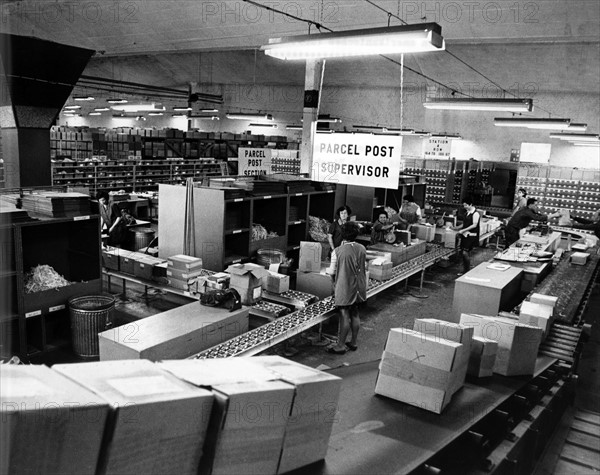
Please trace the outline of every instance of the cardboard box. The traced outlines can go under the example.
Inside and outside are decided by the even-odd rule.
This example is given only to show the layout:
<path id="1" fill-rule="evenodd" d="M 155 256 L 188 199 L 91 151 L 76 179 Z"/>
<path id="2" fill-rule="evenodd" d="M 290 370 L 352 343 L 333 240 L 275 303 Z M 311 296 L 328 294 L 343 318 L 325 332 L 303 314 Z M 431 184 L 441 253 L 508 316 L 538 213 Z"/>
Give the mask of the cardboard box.
<path id="1" fill-rule="evenodd" d="M 205 453 L 200 464 L 199 475 L 225 475 L 246 473 L 259 474 L 276 474 L 283 445 L 289 411 L 293 404 L 295 389 L 293 385 L 279 380 L 273 372 L 259 367 L 251 362 L 249 358 L 232 358 L 225 359 L 165 361 L 159 365 L 181 379 L 195 385 L 209 389 L 214 393 L 215 401 L 209 425 L 205 447 Z"/>
<path id="2" fill-rule="evenodd" d="M 99 465 L 98 472 L 106 475 L 130 473 L 166 473 L 196 475 L 213 403 L 213 396 L 209 391 L 191 386 L 149 361 L 135 361 L 94 362 L 56 365 L 52 368 L 93 392 L 110 404 L 112 409 L 107 424 L 106 442 Z"/>
<path id="3" fill-rule="evenodd" d="M 449 229 L 441 228 L 436 228 L 435 231 L 434 241 L 442 245 L 447 248 L 456 248 L 456 239 L 457 231 Z"/>
<path id="4" fill-rule="evenodd" d="M 127 251 L 121 250 L 119 254 L 119 265 L 120 271 L 125 273 L 132 274 L 134 273 L 134 269 L 135 257 L 137 253 L 131 251 Z"/>
<path id="5" fill-rule="evenodd" d="M 474 328 L 438 319 L 430 318 L 425 318 L 421 319 L 415 319 L 413 326 L 413 330 L 439 338 L 463 344 L 463 348 L 459 350 L 457 354 L 458 362 L 461 371 L 455 381 L 457 386 L 450 389 L 452 393 L 459 389 L 464 383 L 466 377 L 469 359 L 471 342 L 474 334 Z"/>
<path id="6" fill-rule="evenodd" d="M 293 404 L 286 425 L 284 440 L 278 469 L 278 473 L 284 473 L 318 461 L 325 458 L 333 424 L 338 408 L 338 403 L 342 380 L 338 377 L 294 362 L 278 356 L 251 357 L 252 362 L 276 373 L 281 380 L 294 385 L 295 389 Z"/>
<path id="7" fill-rule="evenodd" d="M 105 268 L 117 271 L 121 270 L 120 269 L 120 263 L 119 254 L 122 250 L 118 248 L 102 248 L 102 263 Z"/>
<path id="8" fill-rule="evenodd" d="M 261 298 L 263 279 L 270 274 L 264 267 L 250 263 L 244 264 L 237 264 L 229 266 L 226 270 L 230 275 L 230 288 L 234 288 L 240 294 L 243 305 L 250 305 L 257 302 Z"/>
<path id="9" fill-rule="evenodd" d="M 533 375 L 538 351 L 542 336 L 542 329 L 529 325 L 519 323 L 512 319 L 497 317 L 489 317 L 473 314 L 462 314 L 460 318 L 460 324 L 474 327 L 475 336 L 483 337 L 498 342 L 497 356 L 495 362 L 493 372 L 506 376 Z"/>
<path id="10" fill-rule="evenodd" d="M 302 292 L 313 295 L 316 295 L 321 300 L 334 294 L 333 293 L 334 285 L 332 276 L 326 273 L 327 265 L 322 265 L 319 272 L 302 272 L 298 271 L 296 275 L 296 290 Z"/>
<path id="11" fill-rule="evenodd" d="M 263 281 L 263 289 L 275 293 L 280 294 L 285 292 L 289 290 L 289 283 L 290 279 L 289 276 L 270 271 L 268 271 L 269 273 Z"/>
<path id="12" fill-rule="evenodd" d="M 428 224 L 423 225 L 421 224 L 415 224 L 411 227 L 411 231 L 415 233 L 417 239 L 429 242 L 434 240 L 435 232 L 435 226 Z"/>
<path id="13" fill-rule="evenodd" d="M 164 259 L 155 258 L 150 256 L 145 256 L 147 257 L 142 257 L 134 261 L 134 275 L 145 279 L 150 280 L 154 277 L 154 270 L 155 266 L 164 262 Z"/>
<path id="14" fill-rule="evenodd" d="M 226 309 L 203 306 L 197 301 L 146 318 L 104 331 L 99 334 L 99 346 L 100 360 L 135 359 L 147 359 L 155 361 L 167 358 L 186 358 L 248 331 L 248 307 L 231 312 Z"/>
<path id="15" fill-rule="evenodd" d="M 321 242 L 309 242 L 301 241 L 300 244 L 298 272 L 319 272 L 321 267 L 321 262 L 323 259 L 323 247 Z"/>
<path id="16" fill-rule="evenodd" d="M 102 438 L 109 410 L 108 403 L 90 391 L 43 365 L 3 365 L 0 374 L 0 416 L 2 420 L 0 428 L 3 449 L 0 459 L 0 474 L 43 474 L 50 473 L 76 475 L 95 475 L 102 442 Z"/>
<path id="17" fill-rule="evenodd" d="M 394 328 L 390 330 L 380 365 L 375 389 L 375 393 L 407 403 L 435 413 L 441 413 L 450 401 L 452 394 L 452 389 L 457 387 L 457 379 L 463 373 L 461 357 L 462 344 L 403 328 Z"/>
<path id="18" fill-rule="evenodd" d="M 246 288 L 238 287 L 234 285 L 230 285 L 230 288 L 235 289 L 239 294 L 241 298 L 241 303 L 244 305 L 252 305 L 259 301 L 262 297 L 262 285 L 250 288 Z"/>
<path id="19" fill-rule="evenodd" d="M 383 243 L 379 243 L 369 246 L 367 250 L 373 250 L 381 252 L 387 252 L 391 253 L 392 263 L 394 267 L 416 257 L 423 255 L 426 251 L 426 242 L 422 242 L 417 244 L 408 246 L 399 246 Z"/>
<path id="20" fill-rule="evenodd" d="M 525 301 L 521 304 L 519 316 L 519 322 L 528 325 L 535 326 L 543 330 L 542 339 L 543 341 L 548 334 L 555 318 L 553 314 L 554 309 L 552 306 L 539 303 L 534 303 L 530 301 Z"/>
<path id="21" fill-rule="evenodd" d="M 498 342 L 482 337 L 474 336 L 472 339 L 467 373 L 468 375 L 479 378 L 492 376 L 498 349 Z"/>
<path id="22" fill-rule="evenodd" d="M 392 262 L 392 253 L 390 252 L 385 252 L 369 249 L 366 252 L 366 258 L 367 262 L 374 259 L 379 258 L 383 258 L 384 260 Z"/>
<path id="23" fill-rule="evenodd" d="M 202 267 L 202 259 L 197 257 L 181 254 L 177 255 L 171 256 L 167 258 L 168 266 L 177 269 L 191 271 L 189 270 L 200 268 Z"/>
<path id="24" fill-rule="evenodd" d="M 166 273 L 167 277 L 180 280 L 187 281 L 194 279 L 204 273 L 201 267 L 190 270 L 185 269 L 185 270 L 180 269 L 172 267 L 168 268 Z"/>
<path id="25" fill-rule="evenodd" d="M 192 285 L 195 283 L 195 279 L 183 280 L 172 278 L 167 278 L 167 285 L 176 289 L 178 289 L 184 291 L 190 291 L 190 285 Z"/>
<path id="26" fill-rule="evenodd" d="M 575 253 L 571 254 L 570 261 L 572 264 L 581 265 L 586 265 L 589 255 L 588 253 L 580 252 L 573 252 Z"/>
<path id="27" fill-rule="evenodd" d="M 391 260 L 389 261 L 382 258 L 375 258 L 377 259 L 370 260 L 368 264 L 368 270 L 371 278 L 380 281 L 384 281 L 392 278 L 392 270 L 393 268 Z"/>

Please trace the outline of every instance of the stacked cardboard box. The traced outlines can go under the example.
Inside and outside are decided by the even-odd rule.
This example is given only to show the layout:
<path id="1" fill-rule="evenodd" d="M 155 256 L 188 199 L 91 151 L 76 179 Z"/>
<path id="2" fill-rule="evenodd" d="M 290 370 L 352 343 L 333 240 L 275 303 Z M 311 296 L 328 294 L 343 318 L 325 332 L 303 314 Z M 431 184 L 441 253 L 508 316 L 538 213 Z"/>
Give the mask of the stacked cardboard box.
<path id="1" fill-rule="evenodd" d="M 590 254 L 583 252 L 573 252 L 575 253 L 571 254 L 570 261 L 572 264 L 581 265 L 586 265 L 588 259 L 590 255 Z"/>
<path id="2" fill-rule="evenodd" d="M 264 267 L 250 263 L 245 264 L 237 264 L 229 266 L 225 271 L 230 274 L 230 287 L 238 291 L 241 297 L 242 304 L 247 305 L 252 305 L 261 299 L 263 279 L 266 279 L 269 273 Z"/>
<path id="3" fill-rule="evenodd" d="M 434 240 L 435 232 L 435 225 L 427 224 L 421 225 L 423 224 L 416 224 L 411 227 L 411 231 L 415 233 L 416 238 L 423 241 L 429 242 Z"/>
<path id="4" fill-rule="evenodd" d="M 471 342 L 471 348 L 468 366 L 467 374 L 479 378 L 492 376 L 498 348 L 498 342 L 482 337 L 474 336 Z"/>
<path id="5" fill-rule="evenodd" d="M 529 325 L 521 324 L 510 318 L 484 316 L 473 314 L 461 314 L 460 323 L 467 326 L 473 326 L 475 336 L 483 337 L 498 342 L 497 356 L 494 365 L 493 372 L 505 376 L 532 375 L 534 372 L 536 359 L 542 336 L 542 329 Z"/>
<path id="6" fill-rule="evenodd" d="M 186 291 L 189 290 L 189 286 L 194 282 L 198 276 L 202 274 L 202 259 L 197 257 L 180 254 L 172 256 L 167 259 L 167 277 L 168 285 L 178 289 Z"/>
<path id="7" fill-rule="evenodd" d="M 450 401 L 454 390 L 459 387 L 460 377 L 464 378 L 464 371 L 465 360 L 463 356 L 463 345 L 449 340 L 403 328 L 394 328 L 390 330 L 380 365 L 375 389 L 375 393 L 407 403 L 435 413 L 441 413 Z"/>
<path id="8" fill-rule="evenodd" d="M 447 248 L 455 248 L 456 244 L 456 239 L 457 231 L 449 229 L 443 228 L 436 228 L 435 232 L 434 241 L 442 245 Z"/>
<path id="9" fill-rule="evenodd" d="M 268 271 L 268 275 L 263 279 L 263 289 L 273 293 L 280 294 L 285 292 L 289 290 L 289 284 L 290 278 L 286 275 L 271 271 Z"/>
<path id="10" fill-rule="evenodd" d="M 29 365 L 3 365 L 0 374 L 0 416 L 2 420 L 0 427 L 1 443 L 0 474 L 67 474 L 76 475 L 95 474 L 101 448 L 102 437 L 109 409 L 108 403 L 98 396 L 45 366 Z"/>
<path id="11" fill-rule="evenodd" d="M 464 346 L 457 352 L 458 362 L 458 366 L 462 372 L 458 374 L 455 380 L 457 387 L 449 389 L 453 393 L 458 390 L 464 383 L 466 377 L 469 359 L 471 343 L 474 333 L 474 328 L 434 318 L 415 319 L 413 329 L 416 331 L 430 335 L 440 339 L 444 339 L 462 344 Z"/>
<path id="12" fill-rule="evenodd" d="M 300 248 L 298 270 L 300 272 L 319 272 L 321 268 L 321 263 L 327 255 L 323 251 L 323 243 L 317 242 L 312 242 L 300 241 Z"/>
<path id="13" fill-rule="evenodd" d="M 105 441 L 111 441 L 103 449 L 98 472 L 105 474 L 143 473 L 186 474 L 193 475 L 197 473 L 213 401 L 213 395 L 208 391 L 190 386 L 149 361 L 139 360 L 55 365 L 53 369 L 91 391 L 108 403 L 112 409 L 107 420 L 107 432 Z"/>
<path id="14" fill-rule="evenodd" d="M 398 246 L 382 243 L 375 244 L 368 247 L 369 250 L 391 253 L 392 263 L 394 267 L 407 261 L 424 254 L 426 251 L 426 242 L 421 242 L 408 246 Z"/>
<path id="15" fill-rule="evenodd" d="M 150 280 L 155 277 L 155 267 L 160 264 L 165 262 L 165 259 L 162 259 L 143 254 L 135 257 L 134 264 L 134 275 L 144 279 Z"/>
<path id="16" fill-rule="evenodd" d="M 380 281 L 391 279 L 393 266 L 391 260 L 386 260 L 383 258 L 375 258 L 377 259 L 369 260 L 368 267 L 370 278 Z"/>
<path id="17" fill-rule="evenodd" d="M 542 336 L 542 340 L 545 339 L 549 332 L 554 320 L 554 307 L 547 304 L 528 301 L 523 301 L 520 307 L 519 322 L 525 324 L 535 326 L 542 329 L 543 333 Z"/>
<path id="18" fill-rule="evenodd" d="M 120 262 L 119 255 L 122 249 L 111 247 L 106 247 L 102 249 L 102 263 L 105 268 L 117 271 L 121 270 L 120 269 Z"/>

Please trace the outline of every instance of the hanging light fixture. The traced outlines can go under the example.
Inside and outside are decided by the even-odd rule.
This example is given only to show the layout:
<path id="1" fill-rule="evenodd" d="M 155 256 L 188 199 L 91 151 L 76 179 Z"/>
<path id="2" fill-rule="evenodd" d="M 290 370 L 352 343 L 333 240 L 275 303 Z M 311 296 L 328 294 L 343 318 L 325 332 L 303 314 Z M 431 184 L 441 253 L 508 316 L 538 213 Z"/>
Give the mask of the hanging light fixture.
<path id="1" fill-rule="evenodd" d="M 303 126 L 301 125 L 296 125 L 292 124 L 290 125 L 286 125 L 286 130 L 303 130 Z"/>
<path id="2" fill-rule="evenodd" d="M 261 47 L 265 54 L 279 59 L 290 60 L 300 60 L 324 58 L 330 58 L 427 52 L 445 50 L 444 40 L 441 34 L 441 26 L 435 23 L 423 23 L 419 24 L 354 30 L 289 37 L 275 38 L 270 39 L 268 44 Z"/>
<path id="3" fill-rule="evenodd" d="M 240 113 L 226 113 L 226 118 L 230 119 L 239 120 L 271 120 L 269 121 L 275 120 L 271 114 L 251 113 L 244 113 L 238 112 Z"/>
<path id="4" fill-rule="evenodd" d="M 454 134 L 441 133 L 437 134 L 431 134 L 430 136 L 433 138 L 442 138 L 452 140 L 462 140 L 462 137 L 458 134 Z"/>
<path id="5" fill-rule="evenodd" d="M 94 108 L 94 111 L 97 112 L 101 112 L 110 111 L 110 108 L 106 107 L 102 107 L 98 108 Z"/>
<path id="6" fill-rule="evenodd" d="M 94 97 L 90 96 L 73 96 L 73 100 L 76 101 L 91 101 L 95 100 Z"/>
<path id="7" fill-rule="evenodd" d="M 187 117 L 201 120 L 220 120 L 220 117 L 216 115 L 190 115 Z"/>
<path id="8" fill-rule="evenodd" d="M 101 112 L 91 112 L 87 115 L 92 116 L 98 116 L 102 115 Z"/>
<path id="9" fill-rule="evenodd" d="M 141 103 L 137 104 L 121 104 L 110 107 L 115 111 L 128 112 L 163 112 L 166 110 L 165 107 L 154 103 Z"/>
<path id="10" fill-rule="evenodd" d="M 250 122 L 249 127 L 255 127 L 272 128 L 278 128 L 277 124 L 273 124 L 257 123 L 251 123 Z"/>
<path id="11" fill-rule="evenodd" d="M 428 109 L 441 110 L 487 111 L 527 112 L 533 111 L 533 99 L 486 99 L 464 98 L 447 98 L 449 99 L 431 100 L 423 103 L 423 106 Z"/>
<path id="12" fill-rule="evenodd" d="M 185 106 L 174 106 L 173 109 L 175 111 L 191 111 L 192 109 L 191 107 Z"/>
<path id="13" fill-rule="evenodd" d="M 384 132 L 395 133 L 399 135 L 415 135 L 415 131 L 414 129 L 400 128 L 384 128 Z"/>
<path id="14" fill-rule="evenodd" d="M 112 99 L 107 99 L 107 102 L 113 104 L 124 104 L 128 102 L 127 100 L 119 98 L 110 98 Z"/>
<path id="15" fill-rule="evenodd" d="M 64 109 L 69 110 L 74 110 L 81 109 L 81 106 L 79 105 L 67 105 L 69 106 L 64 106 Z"/>
<path id="16" fill-rule="evenodd" d="M 511 127 L 522 127 L 534 129 L 561 130 L 567 129 L 570 124 L 570 119 L 561 118 L 557 119 L 547 118 L 548 119 L 540 118 L 527 118 L 516 117 L 512 118 L 494 118 L 494 126 Z"/>
<path id="17" fill-rule="evenodd" d="M 550 138 L 564 140 L 562 141 L 578 142 L 582 142 L 595 143 L 600 141 L 600 135 L 596 134 L 586 134 L 564 133 L 556 133 L 548 135 Z"/>

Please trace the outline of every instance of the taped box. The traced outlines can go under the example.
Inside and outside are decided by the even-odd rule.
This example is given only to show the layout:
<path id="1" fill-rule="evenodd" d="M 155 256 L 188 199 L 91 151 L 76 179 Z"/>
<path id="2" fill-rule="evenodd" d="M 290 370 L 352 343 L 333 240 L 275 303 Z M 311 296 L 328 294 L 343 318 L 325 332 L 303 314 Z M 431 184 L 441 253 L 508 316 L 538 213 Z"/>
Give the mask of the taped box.
<path id="1" fill-rule="evenodd" d="M 52 369 L 71 379 L 107 402 L 111 409 L 107 422 L 104 446 L 97 472 L 108 475 L 143 473 L 185 474 L 193 475 L 197 473 L 213 403 L 213 396 L 209 391 L 191 386 L 149 361 L 129 361 L 97 362 L 55 365 Z"/>
<path id="2" fill-rule="evenodd" d="M 571 254 L 570 261 L 572 264 L 581 265 L 586 265 L 587 261 L 589 257 L 589 254 L 584 252 L 573 252 L 575 253 Z"/>
<path id="3" fill-rule="evenodd" d="M 273 293 L 280 294 L 285 292 L 289 290 L 290 277 L 286 275 L 277 273 L 272 271 L 267 271 L 270 273 L 263 280 L 263 289 Z"/>
<path id="4" fill-rule="evenodd" d="M 263 281 L 269 274 L 267 270 L 263 267 L 252 263 L 236 264 L 229 266 L 226 270 L 230 275 L 230 287 L 238 291 L 241 297 L 242 304 L 249 305 L 256 303 L 261 298 Z"/>
<path id="5" fill-rule="evenodd" d="M 525 301 L 521 304 L 519 316 L 519 322 L 528 325 L 535 326 L 542 329 L 543 332 L 542 337 L 542 341 L 547 336 L 554 321 L 554 317 L 553 313 L 554 309 L 552 306 L 539 303 L 534 303 L 530 301 Z"/>
<path id="6" fill-rule="evenodd" d="M 283 445 L 289 411 L 293 404 L 295 390 L 294 385 L 280 380 L 272 371 L 262 369 L 245 358 L 230 358 L 232 359 L 178 360 L 163 361 L 159 365 L 179 378 L 193 385 L 210 390 L 214 394 L 215 402 L 212 412 L 199 471 L 199 475 L 225 475 L 246 473 L 272 475 L 276 474 Z"/>
<path id="7" fill-rule="evenodd" d="M 452 394 L 463 386 L 466 377 L 469 358 L 471 341 L 474 335 L 474 328 L 459 324 L 432 318 L 426 318 L 424 319 L 415 319 L 413 327 L 414 330 L 439 338 L 460 343 L 464 346 L 458 351 L 459 365 L 462 372 L 456 379 L 457 387 L 451 388 Z"/>
<path id="8" fill-rule="evenodd" d="M 120 270 L 120 264 L 119 255 L 122 249 L 116 248 L 102 248 L 102 263 L 105 268 L 118 271 Z"/>
<path id="9" fill-rule="evenodd" d="M 2 426 L 2 456 L 0 460 L 0 474 L 50 474 L 89 475 L 95 474 L 101 448 L 103 434 L 109 410 L 109 404 L 97 395 L 44 365 L 10 365 L 3 365 L 0 374 L 0 394 Z"/>
<path id="10" fill-rule="evenodd" d="M 558 297 L 537 293 L 533 293 L 530 297 L 529 301 L 533 303 L 539 303 L 547 305 L 554 307 L 556 306 L 558 299 Z"/>
<path id="11" fill-rule="evenodd" d="M 428 224 L 423 225 L 421 224 L 415 224 L 411 227 L 411 231 L 415 233 L 416 237 L 421 240 L 428 242 L 433 241 L 435 236 L 435 226 Z"/>
<path id="12" fill-rule="evenodd" d="M 492 376 L 498 348 L 498 342 L 482 337 L 474 336 L 471 342 L 471 347 L 468 366 L 467 374 L 474 377 L 479 378 Z"/>
<path id="13" fill-rule="evenodd" d="M 202 259 L 197 257 L 181 254 L 167 257 L 168 267 L 182 270 L 183 271 L 188 271 L 202 267 Z"/>
<path id="14" fill-rule="evenodd" d="M 166 262 L 164 259 L 157 258 L 150 256 L 146 256 L 138 258 L 134 262 L 134 275 L 145 279 L 150 280 L 154 277 L 154 269 L 156 265 Z"/>
<path id="15" fill-rule="evenodd" d="M 460 324 L 474 327 L 475 336 L 483 337 L 498 342 L 497 356 L 495 362 L 493 372 L 506 376 L 533 375 L 538 351 L 542 336 L 542 329 L 534 326 L 519 323 L 512 319 L 500 317 L 491 317 L 473 314 L 464 314 L 460 315 Z"/>
<path id="16" fill-rule="evenodd" d="M 464 373 L 463 367 L 466 363 L 461 353 L 463 345 L 455 342 L 403 328 L 395 328 L 390 330 L 380 365 L 375 389 L 375 393 L 407 403 L 435 413 L 441 413 L 451 400 L 453 387 L 461 386 L 456 382 Z"/>
<path id="17" fill-rule="evenodd" d="M 321 243 L 317 242 L 311 242 L 301 241 L 300 244 L 299 259 L 298 270 L 301 272 L 319 272 L 321 267 L 321 263 L 323 256 L 323 247 Z"/>
<path id="18" fill-rule="evenodd" d="M 391 260 L 386 260 L 383 258 L 375 258 L 377 259 L 370 260 L 368 264 L 368 269 L 370 274 L 370 278 L 380 281 L 388 280 L 392 278 L 392 270 L 393 268 Z"/>

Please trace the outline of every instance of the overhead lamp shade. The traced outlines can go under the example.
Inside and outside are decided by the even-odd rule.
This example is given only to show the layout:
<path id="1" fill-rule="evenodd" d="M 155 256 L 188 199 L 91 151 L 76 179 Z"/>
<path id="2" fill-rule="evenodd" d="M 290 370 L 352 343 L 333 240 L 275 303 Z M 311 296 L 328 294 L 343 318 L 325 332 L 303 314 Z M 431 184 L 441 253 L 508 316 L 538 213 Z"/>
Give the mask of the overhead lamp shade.
<path id="1" fill-rule="evenodd" d="M 444 40 L 441 34 L 441 26 L 435 23 L 418 24 L 355 30 L 269 39 L 269 44 L 260 47 L 266 54 L 279 59 L 290 60 L 301 60 L 323 58 L 333 58 L 427 52 L 445 50 Z"/>
<path id="2" fill-rule="evenodd" d="M 431 100 L 423 103 L 423 106 L 428 109 L 443 110 L 485 111 L 529 112 L 533 110 L 533 99 L 498 99 L 450 98 L 442 100 Z"/>
<path id="3" fill-rule="evenodd" d="M 550 134 L 549 137 L 555 139 L 559 139 L 565 141 L 587 142 L 590 143 L 600 142 L 600 135 L 596 134 L 586 134 L 564 133 L 557 133 L 555 134 Z"/>
<path id="4" fill-rule="evenodd" d="M 274 120 L 272 114 L 243 113 L 226 113 L 226 117 L 229 119 L 242 120 Z"/>
<path id="5" fill-rule="evenodd" d="M 522 127 L 535 129 L 558 130 L 563 130 L 568 128 L 570 124 L 570 119 L 555 119 L 547 118 L 549 119 L 537 118 L 494 118 L 494 126 L 515 127 Z"/>
<path id="6" fill-rule="evenodd" d="M 273 124 L 255 123 L 250 123 L 249 126 L 251 127 L 255 127 L 272 128 L 276 128 L 278 127 L 277 124 Z"/>

